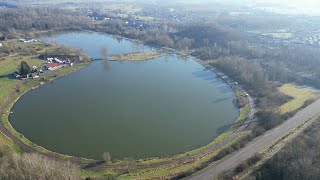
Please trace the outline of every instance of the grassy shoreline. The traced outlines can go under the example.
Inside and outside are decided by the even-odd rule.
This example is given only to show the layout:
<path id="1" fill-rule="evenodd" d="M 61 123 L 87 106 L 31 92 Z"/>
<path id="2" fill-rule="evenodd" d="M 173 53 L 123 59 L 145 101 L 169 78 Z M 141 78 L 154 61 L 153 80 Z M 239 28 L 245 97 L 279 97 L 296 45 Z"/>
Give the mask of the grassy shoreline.
<path id="1" fill-rule="evenodd" d="M 30 90 L 37 88 L 45 84 L 41 84 L 40 81 L 36 80 L 29 80 L 25 82 L 24 82 L 20 90 L 20 92 L 15 95 L 8 104 L 3 110 L 3 112 L 1 120 L 6 129 L 21 142 L 26 145 L 38 152 L 42 154 L 47 155 L 52 157 L 56 157 L 64 160 L 68 160 L 75 161 L 83 163 L 89 163 L 94 162 L 94 160 L 86 158 L 81 157 L 77 157 L 66 155 L 48 150 L 43 147 L 38 145 L 34 143 L 28 139 L 22 134 L 15 130 L 11 124 L 9 120 L 9 118 L 10 112 L 15 103 L 24 95 Z M 54 80 L 63 76 L 69 74 L 86 66 L 89 63 L 82 63 L 74 66 L 59 70 L 60 72 L 58 76 L 46 76 L 49 77 L 49 78 L 47 82 Z"/>
<path id="2" fill-rule="evenodd" d="M 101 59 L 105 60 L 122 61 L 142 61 L 149 60 L 161 57 L 166 55 L 168 54 L 163 52 L 157 51 L 153 51 L 149 52 L 137 52 L 124 54 L 115 56 L 111 56 L 104 58 Z"/>

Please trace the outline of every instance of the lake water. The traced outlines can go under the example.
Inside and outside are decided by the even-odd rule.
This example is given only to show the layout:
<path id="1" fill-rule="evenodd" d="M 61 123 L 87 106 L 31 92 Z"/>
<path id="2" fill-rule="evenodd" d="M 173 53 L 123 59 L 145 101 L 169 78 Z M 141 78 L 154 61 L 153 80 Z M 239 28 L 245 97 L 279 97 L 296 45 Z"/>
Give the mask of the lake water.
<path id="1" fill-rule="evenodd" d="M 151 60 L 138 62 L 97 61 L 78 71 L 50 82 L 35 90 L 29 91 L 15 104 L 12 110 L 15 113 L 10 116 L 10 121 L 14 127 L 32 141 L 50 150 L 71 155 L 100 159 L 102 152 L 109 152 L 113 159 L 123 159 L 124 157 L 141 158 L 170 155 L 191 150 L 209 143 L 217 136 L 221 128 L 234 122 L 239 113 L 238 109 L 234 103 L 236 97 L 232 89 L 214 73 L 209 71 L 192 59 L 187 59 L 172 55 Z M 59 43 L 79 48 L 84 48 L 88 55 L 96 58 L 100 57 L 98 48 L 102 45 L 107 46 L 110 55 L 150 49 L 148 47 L 136 49 L 134 44 L 127 40 L 118 41 L 111 36 L 104 35 L 98 33 L 78 32 L 76 33 L 61 33 L 43 37 L 43 40 L 53 39 Z"/>

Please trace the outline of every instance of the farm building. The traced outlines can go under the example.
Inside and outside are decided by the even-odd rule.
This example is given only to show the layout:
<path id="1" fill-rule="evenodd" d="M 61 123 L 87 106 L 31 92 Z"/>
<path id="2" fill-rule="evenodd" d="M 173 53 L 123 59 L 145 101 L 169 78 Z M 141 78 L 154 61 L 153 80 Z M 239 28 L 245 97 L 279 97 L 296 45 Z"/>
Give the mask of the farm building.
<path id="1" fill-rule="evenodd" d="M 50 63 L 52 64 L 48 64 L 45 66 L 47 70 L 52 70 L 50 71 L 55 70 L 62 68 L 64 66 L 57 63 Z"/>

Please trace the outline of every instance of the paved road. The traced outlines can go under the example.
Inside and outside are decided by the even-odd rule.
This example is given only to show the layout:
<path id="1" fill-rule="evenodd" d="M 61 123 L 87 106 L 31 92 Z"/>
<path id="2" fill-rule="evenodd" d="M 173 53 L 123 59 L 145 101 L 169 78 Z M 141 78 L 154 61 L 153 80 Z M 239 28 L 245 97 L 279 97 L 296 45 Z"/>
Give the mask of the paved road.
<path id="1" fill-rule="evenodd" d="M 244 92 L 247 96 L 249 100 L 250 106 L 250 108 L 251 110 L 247 120 L 246 120 L 245 124 L 248 124 L 253 120 L 255 112 L 255 104 L 253 99 L 245 90 Z"/>
<path id="2" fill-rule="evenodd" d="M 185 179 L 196 180 L 210 180 L 215 179 L 219 173 L 229 169 L 234 168 L 239 164 L 244 161 L 251 157 L 256 153 L 262 150 L 271 146 L 273 142 L 274 142 L 280 138 L 285 135 L 290 131 L 296 128 L 318 113 L 320 113 L 320 100 L 318 100 L 301 111 L 281 125 L 273 129 L 268 131 L 262 136 L 257 138 L 251 142 L 246 146 L 238 151 L 235 152 L 223 159 L 217 162 L 205 169 L 201 171 L 194 175 Z"/>

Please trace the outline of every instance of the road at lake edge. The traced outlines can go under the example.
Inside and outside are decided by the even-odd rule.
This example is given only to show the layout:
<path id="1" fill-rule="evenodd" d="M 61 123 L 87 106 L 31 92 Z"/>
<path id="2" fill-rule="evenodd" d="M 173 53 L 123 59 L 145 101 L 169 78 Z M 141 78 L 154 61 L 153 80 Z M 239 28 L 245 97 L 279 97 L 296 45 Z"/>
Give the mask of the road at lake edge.
<path id="1" fill-rule="evenodd" d="M 258 152 L 262 151 L 264 149 L 269 147 L 276 141 L 291 131 L 295 129 L 320 112 L 320 99 L 310 105 L 299 112 L 293 117 L 289 119 L 282 124 L 268 131 L 263 135 L 255 139 L 243 148 L 235 152 L 223 159 L 215 163 L 203 170 L 189 177 L 184 178 L 190 180 L 210 180 L 214 179 L 221 173 L 227 170 L 234 168 L 241 163 L 253 156 Z"/>

